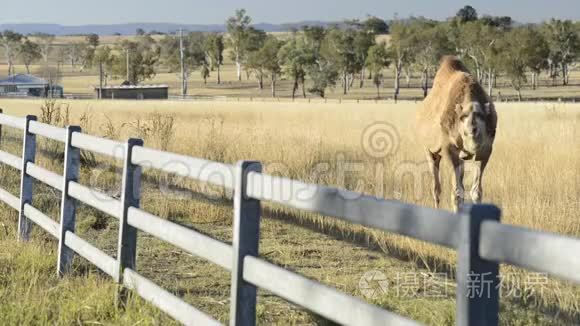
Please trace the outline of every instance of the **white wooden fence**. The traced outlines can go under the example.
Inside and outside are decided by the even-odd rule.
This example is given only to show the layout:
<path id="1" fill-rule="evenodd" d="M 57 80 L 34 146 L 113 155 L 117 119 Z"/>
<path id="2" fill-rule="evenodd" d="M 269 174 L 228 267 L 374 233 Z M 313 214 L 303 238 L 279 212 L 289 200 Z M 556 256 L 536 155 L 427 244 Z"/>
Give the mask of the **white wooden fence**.
<path id="1" fill-rule="evenodd" d="M 70 271 L 72 257 L 75 253 L 88 260 L 104 272 L 183 324 L 192 325 L 213 325 L 219 322 L 140 275 L 136 267 L 136 231 L 145 232 L 231 271 L 231 292 L 230 325 L 256 325 L 256 293 L 258 286 L 336 323 L 354 325 L 417 325 L 413 321 L 360 300 L 263 260 L 258 254 L 261 200 L 340 219 L 384 231 L 404 235 L 457 250 L 456 325 L 498 325 L 499 303 L 499 263 L 507 263 L 580 283 L 580 239 L 500 224 L 500 209 L 489 205 L 464 206 L 460 214 L 415 206 L 368 196 L 361 194 L 263 174 L 260 162 L 242 161 L 235 166 L 164 152 L 144 147 L 141 140 L 131 139 L 124 143 L 83 134 L 78 126 L 70 126 L 64 129 L 37 122 L 34 116 L 19 118 L 0 113 L 0 125 L 23 130 L 23 155 L 19 157 L 0 150 L 0 162 L 21 171 L 20 197 L 0 189 L 0 200 L 19 212 L 18 236 L 23 242 L 28 239 L 32 222 L 59 240 L 57 270 L 60 276 Z M 144 166 L 234 190 L 234 213 L 233 244 L 227 244 L 145 212 L 139 207 L 141 170 Z M 117 200 L 78 183 L 81 149 L 107 155 L 124 162 L 121 199 Z M 82 202 L 120 220 L 117 259 L 111 257 L 75 234 L 76 202 Z M 63 175 L 58 175 L 35 164 L 36 135 L 65 143 L 65 158 Z M 60 224 L 32 206 L 34 178 L 62 192 Z M 484 291 L 473 293 L 473 275 L 484 277 L 491 282 Z"/>

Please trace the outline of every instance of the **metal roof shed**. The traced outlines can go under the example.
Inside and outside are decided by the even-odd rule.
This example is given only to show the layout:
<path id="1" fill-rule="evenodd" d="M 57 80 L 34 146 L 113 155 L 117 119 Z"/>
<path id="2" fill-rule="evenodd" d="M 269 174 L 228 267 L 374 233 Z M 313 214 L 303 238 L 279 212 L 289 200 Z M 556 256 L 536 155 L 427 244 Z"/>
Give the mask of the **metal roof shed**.
<path id="1" fill-rule="evenodd" d="M 52 93 L 53 97 L 63 97 L 63 88 L 59 85 L 52 85 L 44 79 L 28 74 L 18 74 L 10 76 L 6 79 L 0 81 L 0 95 L 15 96 L 29 96 L 46 97 Z"/>
<path id="2" fill-rule="evenodd" d="M 101 91 L 101 98 L 106 99 L 168 99 L 169 87 L 166 85 L 122 85 L 118 86 L 104 86 Z M 97 85 L 94 89 L 97 98 L 98 98 L 100 89 Z"/>

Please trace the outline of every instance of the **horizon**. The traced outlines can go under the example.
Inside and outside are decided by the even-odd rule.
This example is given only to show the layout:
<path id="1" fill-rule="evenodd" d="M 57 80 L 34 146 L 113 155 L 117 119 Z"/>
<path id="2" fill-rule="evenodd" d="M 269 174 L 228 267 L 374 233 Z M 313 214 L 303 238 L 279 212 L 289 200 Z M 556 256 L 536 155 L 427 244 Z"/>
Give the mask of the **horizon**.
<path id="1" fill-rule="evenodd" d="M 521 23 L 538 23 L 553 18 L 577 20 L 580 18 L 580 3 L 569 0 L 554 0 L 548 8 L 542 0 L 527 1 L 523 7 L 511 2 L 507 3 L 497 0 L 458 1 L 454 0 L 441 4 L 426 4 L 416 0 L 410 0 L 404 3 L 393 4 L 389 1 L 369 0 L 361 0 L 356 3 L 336 3 L 325 0 L 313 3 L 305 0 L 298 0 L 291 3 L 273 3 L 262 0 L 245 1 L 241 3 L 231 0 L 215 0 L 213 6 L 199 10 L 198 1 L 168 0 L 163 3 L 143 4 L 133 0 L 123 2 L 104 0 L 98 3 L 63 0 L 57 7 L 40 0 L 32 0 L 26 3 L 12 3 L 5 12 L 17 13 L 18 17 L 0 19 L 0 25 L 16 25 L 21 24 L 75 26 L 98 25 L 155 24 L 210 25 L 223 25 L 226 19 L 234 13 L 235 9 L 244 8 L 253 19 L 253 24 L 286 24 L 306 21 L 335 22 L 351 19 L 363 19 L 369 15 L 388 20 L 395 18 L 424 17 L 436 20 L 443 20 L 454 15 L 462 6 L 471 5 L 476 9 L 479 15 L 508 16 Z M 127 15 L 111 14 L 111 8 L 115 8 L 114 13 L 131 12 Z M 33 7 L 38 10 L 25 10 Z M 327 10 L 330 5 L 334 10 Z M 63 7 L 70 8 L 64 12 Z"/>

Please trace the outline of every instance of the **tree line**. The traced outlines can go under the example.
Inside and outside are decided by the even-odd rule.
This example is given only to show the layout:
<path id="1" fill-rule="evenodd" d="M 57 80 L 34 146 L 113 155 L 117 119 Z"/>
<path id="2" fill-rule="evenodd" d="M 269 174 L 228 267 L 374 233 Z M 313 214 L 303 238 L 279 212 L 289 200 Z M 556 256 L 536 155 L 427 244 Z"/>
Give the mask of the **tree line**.
<path id="1" fill-rule="evenodd" d="M 521 99 L 521 89 L 525 87 L 537 88 L 540 75 L 545 74 L 553 84 L 568 85 L 570 66 L 574 64 L 580 52 L 580 24 L 567 20 L 553 19 L 541 24 L 517 24 L 508 16 L 480 16 L 472 6 L 466 6 L 445 21 L 437 21 L 422 17 L 413 17 L 403 20 L 396 19 L 388 22 L 376 17 L 369 17 L 365 20 L 352 20 L 330 27 L 307 26 L 299 30 L 293 30 L 284 38 L 273 36 L 252 26 L 252 19 L 244 9 L 236 10 L 235 14 L 226 20 L 227 33 L 211 33 L 191 32 L 184 35 L 172 34 L 157 39 L 151 34 L 139 29 L 135 38 L 112 45 L 100 45 L 98 34 L 87 35 L 84 40 L 58 46 L 54 45 L 55 36 L 44 34 L 26 36 L 10 31 L 0 32 L 0 43 L 4 49 L 9 75 L 14 74 L 14 61 L 20 60 L 28 71 L 31 64 L 41 61 L 48 68 L 49 51 L 60 65 L 68 63 L 73 71 L 97 67 L 106 81 L 114 77 L 123 77 L 132 85 L 153 78 L 161 65 L 174 73 L 183 69 L 184 91 L 187 92 L 187 81 L 197 70 L 206 83 L 211 74 L 215 74 L 217 83 L 222 83 L 221 70 L 226 54 L 236 67 L 236 76 L 239 81 L 244 77 L 255 80 L 260 90 L 269 82 L 272 96 L 276 96 L 277 83 L 282 77 L 292 82 L 292 97 L 313 94 L 324 97 L 329 88 L 340 87 L 344 95 L 354 87 L 362 88 L 367 80 L 376 87 L 378 98 L 385 79 L 385 68 L 392 68 L 394 81 L 393 98 L 398 98 L 403 76 L 410 82 L 410 76 L 417 74 L 421 76 L 421 87 L 425 97 L 442 55 L 453 54 L 461 57 L 492 95 L 499 76 L 510 83 Z M 377 35 L 390 34 L 389 42 L 377 42 Z"/>

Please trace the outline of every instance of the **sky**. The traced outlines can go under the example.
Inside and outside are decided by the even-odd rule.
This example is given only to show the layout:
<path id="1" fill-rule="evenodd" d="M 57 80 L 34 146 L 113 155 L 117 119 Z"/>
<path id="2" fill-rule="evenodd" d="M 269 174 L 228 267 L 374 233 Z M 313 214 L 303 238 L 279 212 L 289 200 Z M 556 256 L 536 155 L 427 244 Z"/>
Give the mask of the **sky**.
<path id="1" fill-rule="evenodd" d="M 476 8 L 480 14 L 508 15 L 520 22 L 538 22 L 554 17 L 562 19 L 580 19 L 580 0 L 480 0 L 476 1 L 438 0 L 284 0 L 156 0 L 60 0 L 56 1 L 36 0 L 18 1 L 0 0 L 0 23 L 55 23 L 63 25 L 107 24 L 146 22 L 159 22 L 193 24 L 223 24 L 226 18 L 232 14 L 236 8 L 246 8 L 255 23 L 276 23 L 295 22 L 307 20 L 337 21 L 349 18 L 365 18 L 368 14 L 391 20 L 396 15 L 402 18 L 412 15 L 438 19 L 442 19 L 454 15 L 459 8 L 467 4 Z"/>

